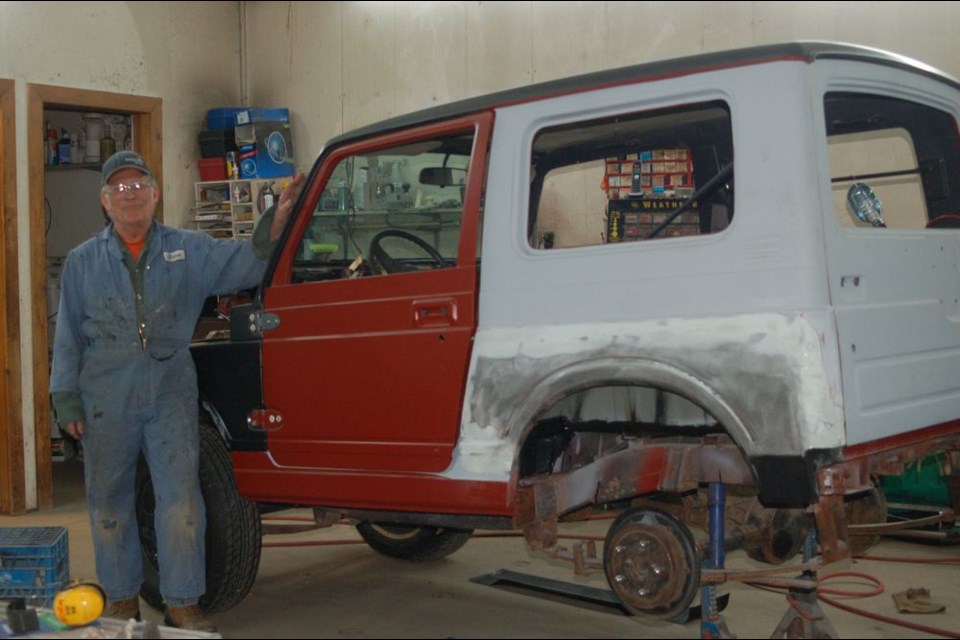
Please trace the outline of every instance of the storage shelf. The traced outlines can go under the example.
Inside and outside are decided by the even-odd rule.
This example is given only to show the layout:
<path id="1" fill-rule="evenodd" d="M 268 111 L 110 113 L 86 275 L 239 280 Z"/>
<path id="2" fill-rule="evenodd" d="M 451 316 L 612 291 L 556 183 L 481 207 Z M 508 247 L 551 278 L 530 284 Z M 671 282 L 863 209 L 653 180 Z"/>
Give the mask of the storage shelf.
<path id="1" fill-rule="evenodd" d="M 279 182 L 271 179 L 236 180 L 202 181 L 195 183 L 195 202 L 190 223 L 191 227 L 219 238 L 246 238 L 251 236 L 254 227 L 262 212 L 257 207 L 257 196 L 264 184 Z M 236 200 L 238 188 L 243 195 L 241 201 Z"/>

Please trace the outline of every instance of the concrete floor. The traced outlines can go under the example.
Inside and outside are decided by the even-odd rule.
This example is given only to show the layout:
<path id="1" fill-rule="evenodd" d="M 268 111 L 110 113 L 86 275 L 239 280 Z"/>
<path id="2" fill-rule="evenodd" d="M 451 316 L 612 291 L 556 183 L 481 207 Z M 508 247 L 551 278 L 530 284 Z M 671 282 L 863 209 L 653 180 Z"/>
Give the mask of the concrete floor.
<path id="1" fill-rule="evenodd" d="M 259 575 L 251 593 L 238 608 L 213 616 L 224 638 L 700 638 L 700 624 L 643 623 L 619 613 L 478 584 L 470 579 L 502 569 L 605 589 L 603 574 L 577 578 L 568 564 L 530 552 L 520 537 L 477 537 L 446 560 L 423 566 L 382 557 L 361 542 L 352 528 L 340 524 L 325 530 L 265 537 L 265 544 L 315 543 L 311 546 L 267 546 L 263 551 Z M 871 555 L 917 559 L 917 564 L 860 559 L 837 569 L 872 576 L 885 586 L 882 594 L 861 598 L 832 597 L 860 610 L 956 634 L 960 626 L 960 573 L 956 567 L 960 546 L 937 546 L 887 538 L 871 551 Z M 83 494 L 81 462 L 73 460 L 55 463 L 55 508 L 16 517 L 0 517 L 0 527 L 67 526 L 72 578 L 95 578 L 89 529 Z M 741 638 L 771 637 L 789 607 L 783 593 L 732 582 L 719 589 L 731 597 L 723 616 L 730 632 Z M 847 612 L 824 603 L 821 607 L 840 638 L 909 638 L 942 637 Z M 927 587 L 933 599 L 946 605 L 946 612 L 935 614 L 898 614 L 891 595 L 915 587 Z M 864 578 L 829 579 L 826 586 L 860 593 L 875 586 Z M 603 521 L 564 526 L 562 533 L 603 534 Z M 758 567 L 740 551 L 728 555 L 727 568 Z M 142 605 L 145 619 L 161 624 L 161 614 Z M 286 512 L 292 516 L 306 516 L 305 512 Z M 348 544 L 322 544 L 340 541 Z"/>

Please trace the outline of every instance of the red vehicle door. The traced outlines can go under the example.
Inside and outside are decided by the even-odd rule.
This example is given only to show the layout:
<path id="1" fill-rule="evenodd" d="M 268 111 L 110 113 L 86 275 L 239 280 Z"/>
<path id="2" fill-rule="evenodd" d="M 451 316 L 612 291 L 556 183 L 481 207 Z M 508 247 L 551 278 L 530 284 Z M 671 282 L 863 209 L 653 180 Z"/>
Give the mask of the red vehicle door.
<path id="1" fill-rule="evenodd" d="M 436 472 L 448 467 L 458 432 L 472 340 L 476 325 L 478 221 L 492 116 L 481 115 L 367 139 L 332 148 L 309 184 L 262 303 L 277 327 L 263 333 L 264 397 L 267 413 L 281 419 L 267 432 L 270 455 L 276 465 L 334 469 Z"/>

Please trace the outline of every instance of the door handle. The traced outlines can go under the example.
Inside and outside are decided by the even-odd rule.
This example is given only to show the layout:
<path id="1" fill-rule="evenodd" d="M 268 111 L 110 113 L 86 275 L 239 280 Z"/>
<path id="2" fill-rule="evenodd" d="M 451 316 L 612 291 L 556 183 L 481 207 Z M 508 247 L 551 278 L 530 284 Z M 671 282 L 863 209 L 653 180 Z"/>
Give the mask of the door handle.
<path id="1" fill-rule="evenodd" d="M 449 326 L 453 325 L 456 321 L 457 317 L 457 311 L 456 302 L 451 299 L 433 299 L 435 300 L 414 301 L 413 307 L 414 311 L 414 319 L 416 327 L 426 327 Z"/>

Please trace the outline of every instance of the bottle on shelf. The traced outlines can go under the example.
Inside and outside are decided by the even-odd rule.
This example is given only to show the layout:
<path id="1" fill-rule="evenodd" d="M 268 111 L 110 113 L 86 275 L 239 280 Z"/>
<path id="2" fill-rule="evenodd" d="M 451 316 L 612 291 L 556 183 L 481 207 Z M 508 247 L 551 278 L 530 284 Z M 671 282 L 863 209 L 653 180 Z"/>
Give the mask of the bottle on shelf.
<path id="1" fill-rule="evenodd" d="M 58 164 L 67 164 L 71 163 L 71 144 L 70 135 L 64 127 L 61 131 L 61 135 L 57 146 Z"/>
<path id="2" fill-rule="evenodd" d="M 239 179 L 239 167 L 237 163 L 236 154 L 233 150 L 226 153 L 226 171 L 228 180 L 234 180 Z"/>
<path id="3" fill-rule="evenodd" d="M 265 183 L 261 188 L 258 195 L 258 208 L 261 213 L 266 211 L 271 207 L 272 207 L 275 201 L 276 195 L 273 189 L 274 183 L 272 182 Z"/>
<path id="4" fill-rule="evenodd" d="M 105 162 L 105 161 L 116 152 L 116 142 L 112 137 L 110 124 L 104 120 L 103 132 L 103 136 L 100 141 L 100 159 Z"/>
<path id="5" fill-rule="evenodd" d="M 249 187 L 243 184 L 238 184 L 234 186 L 233 193 L 234 203 L 249 203 L 251 200 Z"/>

